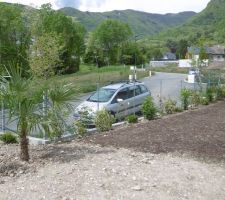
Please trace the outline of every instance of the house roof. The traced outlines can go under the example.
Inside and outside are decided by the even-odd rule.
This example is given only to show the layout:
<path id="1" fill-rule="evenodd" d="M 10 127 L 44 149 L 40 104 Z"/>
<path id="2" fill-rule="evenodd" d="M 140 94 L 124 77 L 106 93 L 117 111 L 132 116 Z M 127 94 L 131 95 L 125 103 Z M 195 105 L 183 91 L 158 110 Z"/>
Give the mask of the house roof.
<path id="1" fill-rule="evenodd" d="M 163 55 L 163 59 L 174 60 L 176 60 L 176 55 L 174 53 L 168 52 Z"/>
<path id="2" fill-rule="evenodd" d="M 215 45 L 210 47 L 206 46 L 204 48 L 207 54 L 218 55 L 225 55 L 225 47 L 220 45 Z M 188 53 L 190 53 L 194 55 L 199 55 L 200 53 L 200 49 L 201 49 L 200 47 L 192 46 L 190 47 L 188 47 Z"/>
<path id="3" fill-rule="evenodd" d="M 225 47 L 223 46 L 217 45 L 213 45 L 215 46 L 208 47 L 207 51 L 205 51 L 209 54 L 220 55 L 224 55 L 225 53 Z"/>
<path id="4" fill-rule="evenodd" d="M 199 55 L 200 51 L 200 48 L 195 46 L 190 46 L 192 47 L 188 47 L 188 53 L 195 55 Z"/>

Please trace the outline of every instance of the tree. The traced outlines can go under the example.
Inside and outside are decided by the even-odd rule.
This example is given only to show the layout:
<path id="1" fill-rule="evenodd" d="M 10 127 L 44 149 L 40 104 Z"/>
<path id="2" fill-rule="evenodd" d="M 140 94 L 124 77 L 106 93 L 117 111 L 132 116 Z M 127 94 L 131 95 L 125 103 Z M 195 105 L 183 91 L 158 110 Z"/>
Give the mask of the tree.
<path id="1" fill-rule="evenodd" d="M 89 36 L 88 46 L 86 54 L 93 54 L 91 55 L 97 54 L 97 57 L 102 58 L 104 64 L 115 64 L 119 62 L 120 58 L 120 50 L 121 44 L 128 40 L 129 40 L 132 35 L 132 31 L 128 25 L 117 20 L 106 20 L 100 24 L 92 34 L 90 38 Z M 108 59 L 103 59 L 106 58 Z"/>
<path id="2" fill-rule="evenodd" d="M 187 52 L 188 42 L 189 41 L 181 39 L 178 43 L 178 45 L 177 49 L 176 54 L 179 59 L 184 59 L 186 55 Z"/>
<path id="3" fill-rule="evenodd" d="M 55 34 L 51 33 L 52 34 L 44 34 L 34 39 L 34 41 L 32 45 L 31 44 L 30 57 L 30 67 L 33 74 L 34 75 L 39 77 L 43 77 L 46 79 L 55 74 L 56 70 L 60 65 L 60 53 L 62 49 L 62 48 L 59 43 L 59 39 Z"/>
<path id="4" fill-rule="evenodd" d="M 162 59 L 163 55 L 160 49 L 158 48 L 154 48 L 151 52 L 151 54 L 154 59 L 154 60 L 158 60 Z"/>
<path id="5" fill-rule="evenodd" d="M 80 58 L 84 51 L 84 39 L 85 31 L 84 27 L 73 18 L 67 16 L 61 12 L 52 10 L 50 4 L 43 4 L 39 12 L 33 16 L 32 32 L 34 39 L 44 35 L 49 34 L 57 35 L 59 40 L 59 46 L 63 47 L 60 51 L 60 59 L 61 65 L 57 66 L 57 71 L 65 73 L 73 73 L 79 70 Z"/>
<path id="6" fill-rule="evenodd" d="M 204 47 L 202 46 L 201 46 L 199 54 L 199 58 L 200 62 L 201 62 L 206 59 L 208 59 L 208 56 Z"/>
<path id="7" fill-rule="evenodd" d="M 24 10 L 22 8 L 15 5 L 9 5 L 4 3 L 0 3 L 0 11 L 1 9 L 0 16 L 0 64 L 7 66 L 12 65 L 16 65 L 21 68 L 23 75 L 25 75 L 25 73 L 29 67 L 28 62 L 28 52 L 30 41 L 30 35 L 29 28 L 27 24 L 26 18 L 23 14 Z"/>
<path id="8" fill-rule="evenodd" d="M 42 97 L 44 92 L 47 88 L 50 92 L 49 99 L 51 106 L 52 113 L 57 121 L 58 122 L 62 123 L 62 121 L 56 113 L 62 113 L 63 110 L 69 108 L 69 102 L 73 99 L 75 94 L 74 90 L 67 85 L 58 84 L 53 87 L 45 84 L 46 82 L 41 83 L 36 81 L 32 78 L 26 79 L 21 76 L 21 72 L 12 68 L 10 74 L 12 79 L 8 80 L 4 79 L 4 77 L 1 77 L 1 81 L 5 86 L 0 95 L 0 99 L 7 99 L 6 104 L 10 114 L 10 118 L 17 116 L 18 120 L 17 126 L 17 130 L 20 140 L 20 157 L 24 162 L 29 160 L 28 142 L 29 142 L 27 137 L 33 129 L 49 126 L 48 130 L 55 130 L 55 123 L 46 123 L 46 117 L 42 115 L 39 107 L 43 100 Z"/>
<path id="9" fill-rule="evenodd" d="M 177 47 L 177 42 L 173 40 L 168 39 L 166 42 L 166 47 L 169 48 L 170 52 L 172 53 L 176 53 Z"/>

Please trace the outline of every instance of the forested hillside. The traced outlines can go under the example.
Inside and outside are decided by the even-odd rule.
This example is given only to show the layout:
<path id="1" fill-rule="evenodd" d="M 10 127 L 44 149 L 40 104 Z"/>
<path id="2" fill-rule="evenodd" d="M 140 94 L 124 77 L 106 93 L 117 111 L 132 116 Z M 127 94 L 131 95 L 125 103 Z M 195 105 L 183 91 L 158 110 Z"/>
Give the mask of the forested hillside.
<path id="1" fill-rule="evenodd" d="M 129 25 L 135 34 L 150 35 L 156 34 L 168 28 L 183 24 L 185 22 L 191 17 L 197 13 L 191 12 L 183 12 L 175 14 L 164 14 L 166 15 L 158 14 L 154 14 L 131 10 L 115 11 L 99 13 L 101 12 L 83 12 L 73 8 L 64 8 L 59 10 L 65 14 L 76 18 L 80 23 L 84 25 L 87 31 L 93 31 L 99 24 L 105 20 L 110 19 L 116 19 L 126 23 Z"/>
<path id="2" fill-rule="evenodd" d="M 207 44 L 220 43 L 225 44 L 225 0 L 211 0 L 203 11 L 199 13 L 190 19 L 183 25 L 180 26 L 176 28 L 173 28 L 168 31 L 161 33 L 157 38 L 162 40 L 173 39 L 179 40 L 181 39 L 185 39 L 189 41 L 191 43 L 209 43 Z"/>

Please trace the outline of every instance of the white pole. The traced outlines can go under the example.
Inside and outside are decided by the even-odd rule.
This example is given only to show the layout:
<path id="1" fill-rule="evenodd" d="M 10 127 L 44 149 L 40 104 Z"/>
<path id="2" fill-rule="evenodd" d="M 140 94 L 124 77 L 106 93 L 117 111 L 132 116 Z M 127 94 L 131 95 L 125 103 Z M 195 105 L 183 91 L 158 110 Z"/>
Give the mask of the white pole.
<path id="1" fill-rule="evenodd" d="M 1 130 L 3 134 L 5 130 L 5 123 L 4 116 L 5 118 L 4 113 L 4 101 L 2 98 L 1 103 L 1 119 L 2 117 L 1 122 L 1 128 L 3 130 Z M 1 82 L 1 89 L 3 89 L 3 86 Z"/>

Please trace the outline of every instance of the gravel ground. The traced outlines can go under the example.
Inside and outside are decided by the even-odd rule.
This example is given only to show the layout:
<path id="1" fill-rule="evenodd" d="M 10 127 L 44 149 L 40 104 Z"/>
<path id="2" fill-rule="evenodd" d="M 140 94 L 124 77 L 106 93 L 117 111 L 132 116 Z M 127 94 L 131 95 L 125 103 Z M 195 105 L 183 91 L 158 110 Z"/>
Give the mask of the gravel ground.
<path id="1" fill-rule="evenodd" d="M 167 117 L 159 120 L 152 121 L 117 129 L 106 134 L 97 134 L 89 136 L 81 140 L 76 140 L 66 143 L 60 143 L 43 146 L 30 146 L 31 159 L 29 163 L 19 161 L 18 145 L 0 145 L 0 200 L 37 200 L 41 199 L 54 200 L 106 200 L 131 200 L 129 199 L 142 200 L 148 199 L 157 200 L 181 200 L 185 199 L 198 200 L 213 200 L 225 200 L 225 165 L 224 161 L 225 155 L 225 123 L 224 119 L 225 113 L 225 102 L 220 102 L 201 109 Z"/>

